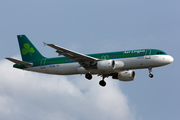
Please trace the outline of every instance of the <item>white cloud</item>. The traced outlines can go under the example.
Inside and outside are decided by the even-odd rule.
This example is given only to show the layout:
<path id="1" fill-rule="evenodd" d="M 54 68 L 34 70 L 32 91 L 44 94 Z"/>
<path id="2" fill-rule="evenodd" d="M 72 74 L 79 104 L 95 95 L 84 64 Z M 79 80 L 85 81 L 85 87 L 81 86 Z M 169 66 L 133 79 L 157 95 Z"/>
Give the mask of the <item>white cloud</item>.
<path id="1" fill-rule="evenodd" d="M 121 119 L 126 120 L 131 120 L 135 119 L 135 115 L 130 109 L 126 96 L 122 94 L 121 90 L 115 83 L 119 81 L 114 81 L 106 78 L 107 86 L 103 88 L 98 83 L 100 78 L 95 77 L 90 81 L 86 80 L 83 76 L 72 76 L 68 77 L 64 76 L 60 76 L 41 74 L 30 72 L 20 70 L 12 68 L 13 63 L 6 60 L 0 60 L 0 74 L 1 72 L 0 81 L 0 119 L 3 120 L 15 119 L 22 120 L 26 119 L 27 120 L 42 120 L 47 120 L 51 119 L 56 120 L 90 120 L 95 119 L 112 120 L 117 120 Z"/>

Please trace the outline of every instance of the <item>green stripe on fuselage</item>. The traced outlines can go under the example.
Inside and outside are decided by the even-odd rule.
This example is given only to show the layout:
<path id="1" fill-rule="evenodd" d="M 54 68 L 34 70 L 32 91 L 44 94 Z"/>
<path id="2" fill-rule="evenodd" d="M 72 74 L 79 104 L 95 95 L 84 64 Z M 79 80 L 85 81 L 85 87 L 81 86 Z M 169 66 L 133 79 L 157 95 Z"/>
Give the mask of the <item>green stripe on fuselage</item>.
<path id="1" fill-rule="evenodd" d="M 158 53 L 164 53 L 162 54 L 158 54 L 161 55 L 166 54 L 166 53 L 160 50 L 156 49 L 140 49 L 138 50 L 131 50 L 115 52 L 102 53 L 94 54 L 86 54 L 89 56 L 100 59 L 117 59 L 124 58 L 137 57 L 141 57 L 147 55 L 159 55 L 156 53 L 160 52 Z M 77 61 L 72 61 L 72 60 L 66 57 L 57 57 L 53 58 L 50 58 L 44 59 L 44 62 L 41 58 L 41 60 L 34 60 L 34 61 L 32 60 L 29 62 L 33 63 L 33 67 L 35 67 L 43 65 L 60 64 L 76 62 Z M 26 67 L 15 64 L 14 67 L 17 68 L 21 69 L 26 68 Z"/>

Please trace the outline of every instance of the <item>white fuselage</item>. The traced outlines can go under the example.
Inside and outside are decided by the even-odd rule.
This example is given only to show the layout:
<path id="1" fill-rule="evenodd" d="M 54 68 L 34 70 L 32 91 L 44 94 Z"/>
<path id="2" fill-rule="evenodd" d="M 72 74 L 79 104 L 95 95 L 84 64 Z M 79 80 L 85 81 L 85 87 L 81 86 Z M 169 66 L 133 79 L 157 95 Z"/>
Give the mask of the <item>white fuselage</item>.
<path id="1" fill-rule="evenodd" d="M 123 68 L 116 70 L 112 70 L 104 71 L 96 69 L 86 70 L 82 67 L 81 66 L 78 62 L 69 63 L 53 64 L 49 65 L 45 65 L 34 67 L 25 68 L 24 70 L 32 71 L 37 72 L 49 74 L 65 75 L 80 74 L 85 74 L 89 72 L 91 72 L 91 74 L 107 74 L 122 71 L 132 69 L 140 69 L 152 67 L 158 67 L 166 65 L 171 63 L 172 61 L 173 63 L 173 58 L 169 55 L 147 55 L 149 56 L 135 57 L 124 58 L 112 59 L 117 62 L 120 61 L 124 63 L 124 64 Z"/>

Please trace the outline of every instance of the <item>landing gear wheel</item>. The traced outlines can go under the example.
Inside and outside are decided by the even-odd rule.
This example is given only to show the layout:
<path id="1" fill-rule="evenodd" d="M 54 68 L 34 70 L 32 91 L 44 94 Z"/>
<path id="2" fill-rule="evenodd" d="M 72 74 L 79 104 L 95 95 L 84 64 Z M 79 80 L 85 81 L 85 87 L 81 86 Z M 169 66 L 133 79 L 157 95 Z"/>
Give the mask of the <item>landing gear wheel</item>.
<path id="1" fill-rule="evenodd" d="M 86 79 L 91 80 L 92 79 L 92 75 L 89 73 L 88 73 L 85 75 Z"/>
<path id="2" fill-rule="evenodd" d="M 152 69 L 152 67 L 150 67 L 148 68 L 149 72 L 149 77 L 152 78 L 153 78 Z"/>
<path id="3" fill-rule="evenodd" d="M 153 78 L 153 74 L 149 74 L 149 77 L 152 78 Z"/>
<path id="4" fill-rule="evenodd" d="M 99 86 L 100 84 L 103 88 L 104 87 L 106 86 L 106 82 L 103 80 L 102 79 L 99 83 Z"/>

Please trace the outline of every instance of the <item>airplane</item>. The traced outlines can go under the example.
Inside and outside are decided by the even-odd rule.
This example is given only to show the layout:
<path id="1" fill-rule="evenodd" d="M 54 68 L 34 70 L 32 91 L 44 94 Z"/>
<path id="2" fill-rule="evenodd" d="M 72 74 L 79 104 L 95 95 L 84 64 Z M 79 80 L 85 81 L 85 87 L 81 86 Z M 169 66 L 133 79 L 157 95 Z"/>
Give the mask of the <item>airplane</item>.
<path id="1" fill-rule="evenodd" d="M 144 49 L 132 50 L 113 52 L 93 54 L 86 54 L 88 55 L 83 54 L 52 44 L 48 44 L 44 42 L 44 45 L 52 48 L 56 50 L 60 57 L 48 58 L 44 57 L 31 42 L 25 35 L 17 35 L 18 40 L 21 54 L 23 61 L 12 58 L 5 58 L 15 63 L 12 67 L 24 70 L 36 72 L 48 74 L 61 75 L 65 75 L 84 74 L 86 79 L 91 80 L 93 75 L 97 75 L 102 77 L 99 83 L 102 87 L 106 86 L 106 83 L 104 79 L 110 76 L 115 79 L 122 81 L 133 81 L 135 78 L 135 73 L 134 69 L 143 69 L 147 68 L 149 71 L 149 77 L 153 79 L 152 68 L 163 66 L 172 63 L 174 59 L 172 56 L 166 54 L 164 51 L 156 49 Z"/>

